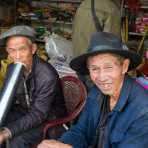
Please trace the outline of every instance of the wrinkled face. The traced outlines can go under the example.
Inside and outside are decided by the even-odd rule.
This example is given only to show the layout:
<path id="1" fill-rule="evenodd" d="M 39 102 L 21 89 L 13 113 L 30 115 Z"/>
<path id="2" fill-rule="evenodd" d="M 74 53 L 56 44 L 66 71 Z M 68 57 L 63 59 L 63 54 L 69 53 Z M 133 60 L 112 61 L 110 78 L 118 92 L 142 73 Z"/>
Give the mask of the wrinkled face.
<path id="1" fill-rule="evenodd" d="M 28 69 L 30 69 L 32 65 L 32 60 L 34 52 L 35 54 L 36 48 L 37 48 L 35 44 L 32 44 L 32 43 L 28 38 L 20 36 L 13 36 L 15 37 L 11 37 L 7 40 L 6 47 L 6 51 L 7 51 L 9 56 L 13 61 L 14 62 L 21 62 L 25 64 Z"/>
<path id="2" fill-rule="evenodd" d="M 88 67 L 91 79 L 102 92 L 107 95 L 112 96 L 120 94 L 120 91 L 123 83 L 124 75 L 127 72 L 129 64 L 129 60 L 127 59 L 121 59 L 113 54 L 103 53 L 104 54 L 100 54 L 90 57 L 88 60 Z"/>

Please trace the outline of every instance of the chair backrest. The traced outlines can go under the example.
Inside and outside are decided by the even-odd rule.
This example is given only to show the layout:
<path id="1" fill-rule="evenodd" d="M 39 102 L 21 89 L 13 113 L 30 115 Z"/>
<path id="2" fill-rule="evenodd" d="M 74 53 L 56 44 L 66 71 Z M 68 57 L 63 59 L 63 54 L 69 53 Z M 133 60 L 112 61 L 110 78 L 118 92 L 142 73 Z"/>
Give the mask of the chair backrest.
<path id="1" fill-rule="evenodd" d="M 73 76 L 65 76 L 61 78 L 61 83 L 64 96 L 64 98 L 68 114 L 65 117 L 48 121 L 46 123 L 43 130 L 43 140 L 46 136 L 46 134 L 49 128 L 56 127 L 56 126 L 64 124 L 70 122 L 75 119 L 79 115 L 82 110 L 84 106 L 86 101 L 87 93 L 85 85 L 82 82 L 82 81 L 77 78 Z"/>
<path id="2" fill-rule="evenodd" d="M 85 103 L 86 95 L 87 97 L 86 89 L 83 83 L 77 78 L 73 76 L 65 76 L 61 78 L 61 82 L 63 91 L 64 97 L 65 102 L 68 113 L 71 113 L 75 111 L 80 105 L 82 109 Z"/>

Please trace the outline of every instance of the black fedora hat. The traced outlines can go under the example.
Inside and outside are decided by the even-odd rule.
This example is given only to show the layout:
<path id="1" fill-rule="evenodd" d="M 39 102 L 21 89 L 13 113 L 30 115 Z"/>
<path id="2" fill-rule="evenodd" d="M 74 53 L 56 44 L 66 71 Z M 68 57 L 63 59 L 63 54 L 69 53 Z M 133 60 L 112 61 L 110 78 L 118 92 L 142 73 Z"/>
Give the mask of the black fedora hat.
<path id="1" fill-rule="evenodd" d="M 93 34 L 89 45 L 87 53 L 85 53 L 73 59 L 72 60 L 70 63 L 70 67 L 81 74 L 88 74 L 87 63 L 87 59 L 91 56 L 101 53 L 111 53 L 119 55 L 122 57 L 124 57 L 130 59 L 129 71 L 130 70 L 135 68 L 141 63 L 142 59 L 141 56 L 140 56 L 134 52 L 129 50 L 127 46 L 126 45 L 122 43 L 121 39 L 114 35 L 114 34 L 106 32 L 95 32 L 97 33 Z"/>

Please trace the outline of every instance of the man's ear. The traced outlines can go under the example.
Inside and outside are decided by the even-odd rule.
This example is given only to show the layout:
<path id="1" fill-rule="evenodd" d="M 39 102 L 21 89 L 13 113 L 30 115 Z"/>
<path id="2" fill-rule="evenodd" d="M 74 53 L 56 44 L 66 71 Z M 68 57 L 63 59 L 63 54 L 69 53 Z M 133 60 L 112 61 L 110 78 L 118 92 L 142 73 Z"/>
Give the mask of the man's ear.
<path id="1" fill-rule="evenodd" d="M 36 54 L 35 53 L 37 49 L 37 44 L 33 43 L 32 46 L 32 54 Z"/>
<path id="2" fill-rule="evenodd" d="M 125 74 L 128 70 L 130 62 L 130 60 L 129 59 L 125 59 L 123 62 L 123 67 L 122 74 Z"/>

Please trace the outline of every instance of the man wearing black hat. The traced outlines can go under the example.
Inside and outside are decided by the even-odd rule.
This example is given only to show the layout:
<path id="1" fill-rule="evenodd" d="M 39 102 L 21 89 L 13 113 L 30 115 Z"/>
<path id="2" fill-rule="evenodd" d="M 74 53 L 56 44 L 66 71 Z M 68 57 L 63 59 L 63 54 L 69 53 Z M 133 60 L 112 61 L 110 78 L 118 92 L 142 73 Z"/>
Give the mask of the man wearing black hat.
<path id="1" fill-rule="evenodd" d="M 141 58 L 136 54 L 131 51 L 114 35 L 110 33 L 102 32 L 96 32 L 92 37 L 88 48 L 88 52 L 77 57 L 72 60 L 70 64 L 71 68 L 83 74 L 89 74 L 92 81 L 93 81 L 94 85 L 91 89 L 88 95 L 87 102 L 77 124 L 73 127 L 59 139 L 61 141 L 49 140 L 44 140 L 37 148 L 60 148 L 58 147 L 67 148 L 132 148 L 144 148 L 148 147 L 148 91 L 146 90 L 140 85 L 134 79 L 127 75 L 127 71 L 137 67 L 141 63 Z"/>
<path id="2" fill-rule="evenodd" d="M 6 32 L 0 35 L 0 41 L 6 45 L 6 50 L 11 60 L 15 63 L 19 62 L 25 65 L 25 70 L 24 75 L 20 81 L 18 86 L 11 106 L 6 117 L 6 121 L 3 123 L 4 127 L 0 131 L 0 147 L 4 147 L 1 144 L 3 144 L 9 138 L 10 148 L 30 148 L 32 144 L 36 143 L 36 142 L 42 138 L 42 124 L 48 119 L 52 119 L 57 117 L 61 117 L 65 116 L 66 112 L 60 81 L 59 77 L 56 71 L 50 64 L 43 60 L 39 58 L 36 54 L 37 46 L 34 41 L 35 41 L 35 37 L 36 33 L 34 29 L 28 26 L 23 25 L 21 26 L 16 26 L 11 28 Z M 10 64 L 8 67 L 8 72 L 12 65 Z"/>

